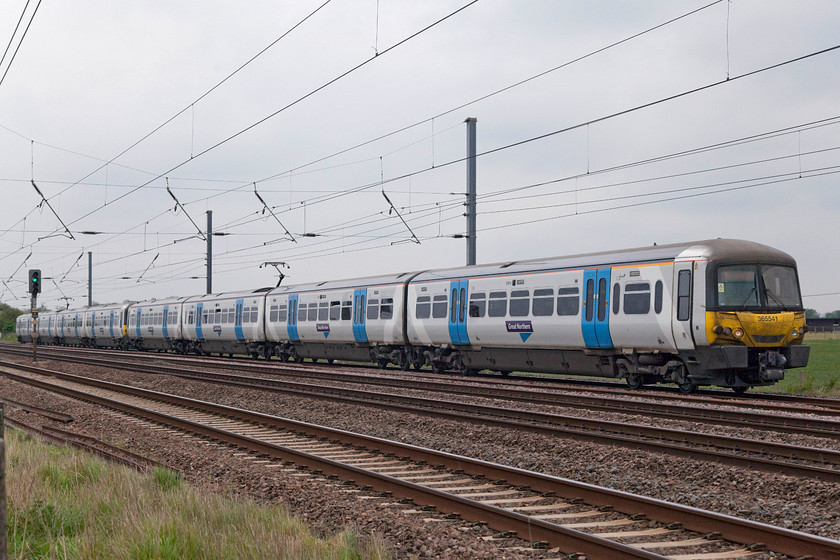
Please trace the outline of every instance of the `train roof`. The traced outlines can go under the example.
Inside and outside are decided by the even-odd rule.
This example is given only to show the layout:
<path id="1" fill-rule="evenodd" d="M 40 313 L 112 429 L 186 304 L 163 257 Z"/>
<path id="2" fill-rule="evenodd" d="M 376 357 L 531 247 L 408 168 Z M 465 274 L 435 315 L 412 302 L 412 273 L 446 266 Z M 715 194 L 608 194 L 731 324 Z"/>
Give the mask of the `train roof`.
<path id="1" fill-rule="evenodd" d="M 472 277 L 508 275 L 538 271 L 590 268 L 673 261 L 680 259 L 704 259 L 714 262 L 770 262 L 782 264 L 795 265 L 795 260 L 788 254 L 769 246 L 749 241 L 725 239 L 706 240 L 626 249 L 531 260 L 511 261 L 492 264 L 431 270 L 419 274 L 414 280 L 418 282 L 468 276 Z"/>
<path id="2" fill-rule="evenodd" d="M 182 303 L 189 298 L 185 296 L 180 297 L 172 297 L 161 299 L 154 299 L 130 303 L 130 307 L 134 308 L 139 307 L 141 308 L 146 306 L 159 305 L 166 305 Z"/>
<path id="3" fill-rule="evenodd" d="M 329 280 L 318 282 L 302 284 L 294 284 L 282 285 L 272 290 L 268 293 L 268 297 L 291 293 L 338 290 L 352 288 L 360 286 L 377 286 L 403 284 L 409 279 L 417 275 L 417 272 L 405 272 L 395 274 L 366 277 L 341 280 Z"/>

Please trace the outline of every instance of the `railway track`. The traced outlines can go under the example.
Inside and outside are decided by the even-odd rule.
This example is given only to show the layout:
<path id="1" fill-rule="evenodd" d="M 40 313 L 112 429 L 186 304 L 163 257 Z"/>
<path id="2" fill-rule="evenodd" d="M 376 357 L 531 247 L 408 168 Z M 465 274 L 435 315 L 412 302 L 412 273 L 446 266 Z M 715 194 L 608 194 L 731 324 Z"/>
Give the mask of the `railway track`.
<path id="1" fill-rule="evenodd" d="M 821 408 L 824 414 L 840 415 L 840 399 L 834 398 L 777 393 L 753 392 L 740 396 L 727 390 L 701 389 L 691 395 L 684 395 L 676 388 L 665 385 L 648 385 L 639 390 L 631 390 L 624 383 L 602 380 L 582 379 L 532 374 L 503 376 L 496 374 L 487 373 L 468 378 L 472 384 L 486 383 L 495 386 L 558 391 L 583 391 L 610 396 L 629 396 L 688 403 L 704 403 L 720 405 L 732 405 L 746 408 L 808 413 Z M 362 364 L 327 364 L 323 362 L 301 363 L 255 360 L 249 357 L 237 357 L 187 356 L 178 354 L 135 351 L 118 351 L 100 348 L 56 347 L 48 346 L 39 346 L 39 353 L 52 351 L 92 356 L 117 353 L 125 355 L 195 364 L 200 366 L 298 375 L 331 377 L 344 376 L 350 371 L 351 375 L 379 377 L 391 374 L 388 378 L 395 378 L 394 373 L 401 378 L 422 379 L 432 381 L 464 379 L 451 373 L 435 374 L 429 370 L 405 372 L 395 368 L 382 369 L 374 365 Z M 0 351 L 20 355 L 31 355 L 30 347 L 17 343 L 1 342 Z"/>
<path id="2" fill-rule="evenodd" d="M 692 400 L 679 404 L 630 400 L 623 394 L 584 395 L 540 389 L 480 384 L 452 379 L 446 381 L 412 378 L 350 373 L 339 374 L 332 368 L 282 366 L 274 367 L 252 363 L 247 365 L 237 362 L 235 368 L 249 375 L 259 372 L 277 374 L 278 370 L 292 374 L 298 379 L 317 379 L 383 387 L 398 387 L 436 393 L 503 399 L 526 403 L 635 414 L 674 420 L 709 423 L 736 427 L 749 426 L 791 433 L 809 433 L 818 437 L 837 437 L 840 432 L 840 421 L 817 418 L 764 413 L 752 406 L 750 410 L 696 407 L 702 401 Z M 115 367 L 116 358 L 87 350 L 68 353 L 63 348 L 49 351 L 42 357 L 63 361 Z M 179 364 L 193 363 L 203 367 L 222 367 L 231 369 L 226 363 L 222 366 L 208 365 L 204 360 L 163 354 L 131 353 L 138 365 L 145 367 L 152 361 L 173 361 Z M 827 406 L 793 407 L 769 406 L 762 407 L 768 412 L 782 412 L 834 416 L 840 415 L 840 408 Z M 16 350 L 0 347 L 3 352 L 22 356 L 28 354 L 22 349 Z M 157 363 L 155 369 L 165 374 L 178 370 L 183 366 L 174 367 L 167 371 L 163 365 Z M 119 353 L 119 361 L 125 361 L 126 354 Z M 713 404 L 722 404 L 713 400 Z"/>
<path id="3" fill-rule="evenodd" d="M 778 443 L 705 433 L 537 412 L 385 393 L 381 391 L 362 391 L 333 386 L 315 385 L 222 373 L 218 373 L 154 364 L 86 357 L 84 364 L 147 373 L 155 373 L 258 390 L 278 392 L 308 398 L 318 397 L 355 405 L 372 406 L 403 412 L 417 413 L 455 420 L 472 422 L 552 436 L 626 447 L 777 473 L 840 482 L 840 452 L 828 449 Z M 830 435 L 840 435 L 840 423 L 836 424 Z M 824 435 L 825 430 L 819 429 L 810 435 Z M 0 361 L 4 365 L 13 366 L 17 364 Z"/>
<path id="4" fill-rule="evenodd" d="M 131 356 L 139 360 L 150 360 L 189 364 L 204 368 L 217 368 L 270 375 L 291 375 L 297 378 L 319 379 L 369 385 L 419 387 L 418 381 L 430 390 L 455 393 L 459 386 L 464 394 L 477 394 L 484 386 L 486 394 L 500 395 L 506 391 L 511 395 L 521 394 L 532 399 L 534 391 L 547 391 L 543 400 L 552 399 L 554 405 L 570 391 L 592 393 L 596 395 L 580 396 L 578 402 L 568 404 L 585 409 L 587 403 L 602 401 L 609 402 L 610 411 L 628 401 L 627 397 L 649 399 L 655 397 L 658 403 L 680 403 L 692 406 L 703 404 L 738 407 L 750 411 L 762 410 L 798 414 L 818 414 L 826 416 L 840 416 L 840 399 L 773 393 L 751 393 L 746 396 L 738 396 L 727 391 L 705 390 L 698 394 L 684 395 L 665 386 L 651 386 L 641 390 L 631 390 L 622 384 L 606 381 L 574 380 L 530 375 L 515 378 L 487 375 L 467 378 L 429 372 L 405 372 L 395 369 L 383 370 L 374 366 L 315 363 L 286 363 L 248 359 L 185 356 L 176 354 L 132 351 L 118 351 L 119 356 Z M 63 360 L 71 356 L 113 356 L 116 351 L 104 349 L 42 346 L 39 351 L 43 358 Z M 24 356 L 31 355 L 27 348 L 19 344 L 0 343 L 0 352 Z M 628 409 L 636 406 L 628 403 Z"/>
<path id="5" fill-rule="evenodd" d="M 288 463 L 319 476 L 337 477 L 379 494 L 365 496 L 369 499 L 412 501 L 404 506 L 415 512 L 436 511 L 445 518 L 461 518 L 466 521 L 486 523 L 498 532 L 498 538 L 520 537 L 538 548 L 556 547 L 552 554 L 582 553 L 591 558 L 628 558 L 697 560 L 755 557 L 840 558 L 840 542 L 724 515 L 477 460 L 219 405 L 29 366 L 4 364 L 4 375 L 13 380 L 100 405 Z"/>

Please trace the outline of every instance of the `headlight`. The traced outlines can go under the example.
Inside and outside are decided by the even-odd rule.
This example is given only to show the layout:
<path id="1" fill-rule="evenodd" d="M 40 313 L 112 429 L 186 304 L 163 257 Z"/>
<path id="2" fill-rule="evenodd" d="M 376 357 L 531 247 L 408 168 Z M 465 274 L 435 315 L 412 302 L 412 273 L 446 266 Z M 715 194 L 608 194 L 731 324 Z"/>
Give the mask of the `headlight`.
<path id="1" fill-rule="evenodd" d="M 726 327 L 723 331 L 725 335 L 729 336 L 730 335 L 732 334 L 732 329 L 728 327 Z"/>
<path id="2" fill-rule="evenodd" d="M 714 333 L 719 334 L 721 334 L 723 331 L 724 330 L 722 326 L 720 325 L 715 325 L 713 329 L 712 329 Z"/>
<path id="3" fill-rule="evenodd" d="M 738 328 L 733 331 L 733 336 L 737 339 L 741 339 L 744 335 L 744 333 L 742 329 Z"/>
<path id="4" fill-rule="evenodd" d="M 793 338 L 796 338 L 800 336 L 800 333 L 798 329 L 794 328 L 791 334 Z"/>

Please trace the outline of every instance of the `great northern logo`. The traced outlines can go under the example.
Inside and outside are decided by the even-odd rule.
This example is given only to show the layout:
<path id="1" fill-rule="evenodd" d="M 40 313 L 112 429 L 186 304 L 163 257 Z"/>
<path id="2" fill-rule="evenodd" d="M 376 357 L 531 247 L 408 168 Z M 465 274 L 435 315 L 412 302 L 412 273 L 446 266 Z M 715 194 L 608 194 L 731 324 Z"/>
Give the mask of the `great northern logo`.
<path id="1" fill-rule="evenodd" d="M 316 324 L 317 332 L 322 332 L 326 338 L 329 336 L 330 332 L 330 324 L 328 323 L 318 323 Z"/>
<path id="2" fill-rule="evenodd" d="M 506 321 L 506 328 L 507 332 L 516 333 L 518 332 L 523 342 L 527 340 L 533 333 L 532 321 L 523 320 L 525 321 Z"/>

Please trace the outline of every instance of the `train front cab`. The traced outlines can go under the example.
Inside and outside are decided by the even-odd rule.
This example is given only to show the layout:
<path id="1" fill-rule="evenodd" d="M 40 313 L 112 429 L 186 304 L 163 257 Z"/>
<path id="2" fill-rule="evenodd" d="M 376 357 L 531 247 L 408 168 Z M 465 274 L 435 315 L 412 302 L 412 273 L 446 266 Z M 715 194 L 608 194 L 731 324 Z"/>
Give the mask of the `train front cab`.
<path id="1" fill-rule="evenodd" d="M 723 260 L 710 262 L 706 276 L 705 298 L 708 303 L 705 314 L 705 337 L 708 348 L 704 366 L 709 373 L 719 372 L 713 384 L 732 387 L 739 391 L 751 386 L 771 385 L 782 379 L 787 369 L 807 366 L 810 347 L 802 344 L 805 331 L 805 316 L 802 304 L 796 267 L 792 259 L 773 255 L 758 255 L 753 259 Z"/>

